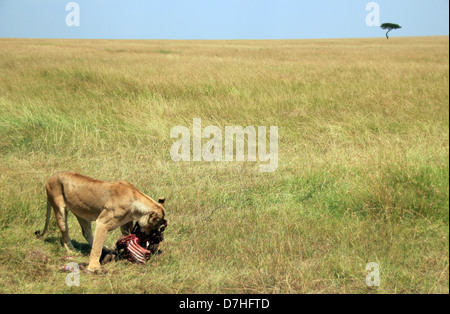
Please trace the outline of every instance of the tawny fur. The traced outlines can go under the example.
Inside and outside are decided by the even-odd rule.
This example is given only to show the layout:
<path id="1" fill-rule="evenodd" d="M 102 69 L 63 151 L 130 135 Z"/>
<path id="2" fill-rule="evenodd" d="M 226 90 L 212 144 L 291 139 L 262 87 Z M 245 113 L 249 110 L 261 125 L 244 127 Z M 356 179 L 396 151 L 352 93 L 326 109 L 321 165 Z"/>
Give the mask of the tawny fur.
<path id="1" fill-rule="evenodd" d="M 64 245 L 70 250 L 74 250 L 68 231 L 67 218 L 67 209 L 71 210 L 77 218 L 82 228 L 84 237 L 92 247 L 90 255 L 88 269 L 93 270 L 100 268 L 100 257 L 107 232 L 120 227 L 123 234 L 128 234 L 132 228 L 133 220 L 137 220 L 143 232 L 150 233 L 153 229 L 158 229 L 164 220 L 165 212 L 163 205 L 164 201 L 163 197 L 157 202 L 137 189 L 130 183 L 125 181 L 107 182 L 97 180 L 72 172 L 59 172 L 50 177 L 46 185 L 47 195 L 47 211 L 45 227 L 40 237 L 47 231 L 50 217 L 51 207 L 53 208 L 59 228 L 61 232 Z M 96 221 L 95 235 L 92 236 L 91 221 Z"/>

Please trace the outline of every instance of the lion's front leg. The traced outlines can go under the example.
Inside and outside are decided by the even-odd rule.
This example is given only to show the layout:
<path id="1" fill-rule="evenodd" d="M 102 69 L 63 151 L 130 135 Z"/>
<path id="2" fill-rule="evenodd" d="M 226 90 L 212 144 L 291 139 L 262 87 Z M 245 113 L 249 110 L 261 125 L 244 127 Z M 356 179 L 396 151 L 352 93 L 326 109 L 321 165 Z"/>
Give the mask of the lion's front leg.
<path id="1" fill-rule="evenodd" d="M 107 232 L 109 231 L 107 225 L 98 221 L 97 220 L 96 227 L 92 249 L 90 255 L 89 261 L 88 270 L 93 271 L 97 270 L 101 267 L 100 260 L 101 255 L 103 246 L 106 236 Z"/>
<path id="2" fill-rule="evenodd" d="M 91 225 L 91 221 L 89 221 L 78 216 L 76 216 L 76 217 L 79 222 L 80 226 L 81 226 L 83 235 L 86 240 L 91 247 L 92 249 L 93 243 L 93 237 Z"/>
<path id="3" fill-rule="evenodd" d="M 133 228 L 133 221 L 131 221 L 129 222 L 124 224 L 120 226 L 121 231 L 122 235 L 126 236 L 130 234 L 131 234 L 131 232 Z"/>

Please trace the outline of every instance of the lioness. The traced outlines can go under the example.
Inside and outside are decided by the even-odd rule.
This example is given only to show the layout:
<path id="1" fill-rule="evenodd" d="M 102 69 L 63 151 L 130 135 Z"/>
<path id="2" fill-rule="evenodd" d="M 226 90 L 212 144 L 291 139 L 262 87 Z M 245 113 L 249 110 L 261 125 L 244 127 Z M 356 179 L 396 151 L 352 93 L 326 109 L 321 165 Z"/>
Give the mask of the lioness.
<path id="1" fill-rule="evenodd" d="M 71 210 L 77 218 L 82 228 L 83 235 L 92 247 L 89 260 L 88 270 L 92 271 L 100 268 L 100 257 L 107 232 L 121 226 L 122 234 L 128 234 L 132 228 L 133 220 L 137 220 L 143 232 L 148 234 L 155 229 L 159 229 L 164 220 L 165 211 L 163 206 L 165 199 L 161 197 L 157 202 L 139 191 L 130 183 L 125 181 L 107 182 L 100 181 L 72 172 L 59 172 L 50 177 L 46 185 L 47 197 L 47 209 L 45 225 L 43 232 L 36 231 L 37 236 L 43 236 L 47 230 L 51 214 L 51 207 L 53 208 L 59 228 L 61 232 L 64 245 L 68 250 L 74 250 L 68 231 L 67 218 L 67 209 Z M 96 221 L 95 235 L 92 237 L 91 221 Z"/>

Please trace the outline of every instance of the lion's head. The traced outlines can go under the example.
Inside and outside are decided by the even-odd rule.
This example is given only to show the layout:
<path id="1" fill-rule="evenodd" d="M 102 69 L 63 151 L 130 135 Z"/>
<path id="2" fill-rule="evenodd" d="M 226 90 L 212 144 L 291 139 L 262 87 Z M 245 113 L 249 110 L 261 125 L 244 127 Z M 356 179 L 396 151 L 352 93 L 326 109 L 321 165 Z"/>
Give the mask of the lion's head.
<path id="1" fill-rule="evenodd" d="M 139 225 L 141 228 L 141 232 L 143 232 L 147 234 L 149 234 L 153 231 L 159 230 L 161 226 L 165 223 L 165 213 L 164 206 L 165 198 L 160 198 L 158 201 L 158 207 L 154 210 L 143 216 L 138 220 Z"/>

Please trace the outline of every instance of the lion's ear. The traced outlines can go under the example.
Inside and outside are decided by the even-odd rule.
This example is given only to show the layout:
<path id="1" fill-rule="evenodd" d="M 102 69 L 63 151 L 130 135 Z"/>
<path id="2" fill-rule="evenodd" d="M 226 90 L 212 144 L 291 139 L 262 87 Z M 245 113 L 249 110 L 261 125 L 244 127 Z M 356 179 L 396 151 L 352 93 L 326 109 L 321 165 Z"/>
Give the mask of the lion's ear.
<path id="1" fill-rule="evenodd" d="M 158 199 L 158 203 L 162 204 L 162 206 L 165 202 L 165 198 L 163 197 L 162 197 Z"/>

